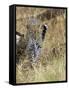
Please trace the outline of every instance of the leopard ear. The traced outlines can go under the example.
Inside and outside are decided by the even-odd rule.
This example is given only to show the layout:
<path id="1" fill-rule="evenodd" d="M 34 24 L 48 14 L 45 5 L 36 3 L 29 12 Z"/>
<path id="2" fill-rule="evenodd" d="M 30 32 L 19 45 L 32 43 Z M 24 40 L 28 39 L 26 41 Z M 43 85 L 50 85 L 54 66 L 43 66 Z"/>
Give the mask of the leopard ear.
<path id="1" fill-rule="evenodd" d="M 42 26 L 43 31 L 44 30 L 48 30 L 48 26 L 45 24 L 43 25 Z"/>
<path id="2" fill-rule="evenodd" d="M 42 40 L 44 40 L 46 32 L 48 28 L 49 27 L 45 24 L 46 25 L 42 25 Z"/>

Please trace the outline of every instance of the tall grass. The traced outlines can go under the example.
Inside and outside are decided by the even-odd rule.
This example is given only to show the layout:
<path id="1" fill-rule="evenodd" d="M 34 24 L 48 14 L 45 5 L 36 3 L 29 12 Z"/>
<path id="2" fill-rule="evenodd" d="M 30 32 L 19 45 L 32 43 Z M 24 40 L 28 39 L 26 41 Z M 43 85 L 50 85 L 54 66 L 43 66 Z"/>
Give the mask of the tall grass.
<path id="1" fill-rule="evenodd" d="M 50 20 L 44 19 L 41 21 L 41 26 L 43 23 L 48 25 L 48 30 L 46 34 L 45 39 L 42 45 L 41 53 L 38 61 L 37 64 L 33 64 L 29 62 L 31 61 L 27 60 L 27 58 L 26 56 L 24 60 L 22 60 L 23 57 L 21 56 L 20 60 L 21 60 L 21 63 L 17 64 L 16 65 L 16 82 L 18 83 L 22 83 L 37 82 L 41 82 L 56 81 L 61 81 L 66 79 L 65 76 L 66 70 L 65 66 L 66 68 L 66 39 L 65 32 L 66 34 L 65 26 L 65 22 L 66 18 L 64 16 L 65 13 L 64 13 L 60 15 L 56 15 L 56 17 L 52 18 L 48 19 Z M 27 20 L 23 17 L 25 16 L 26 17 L 24 13 L 24 16 L 22 12 L 21 14 L 20 11 L 21 9 L 21 13 L 23 9 L 24 8 L 19 9 L 21 8 L 17 9 L 17 25 L 16 23 L 17 27 L 16 27 L 17 29 L 16 30 L 20 32 L 25 34 L 27 29 L 26 30 L 26 25 L 24 25 L 25 23 L 24 19 Z M 43 9 L 34 9 L 30 10 L 29 8 L 29 12 L 28 17 L 34 15 L 36 16 L 39 11 L 39 15 Z M 37 18 L 38 20 L 38 17 Z"/>

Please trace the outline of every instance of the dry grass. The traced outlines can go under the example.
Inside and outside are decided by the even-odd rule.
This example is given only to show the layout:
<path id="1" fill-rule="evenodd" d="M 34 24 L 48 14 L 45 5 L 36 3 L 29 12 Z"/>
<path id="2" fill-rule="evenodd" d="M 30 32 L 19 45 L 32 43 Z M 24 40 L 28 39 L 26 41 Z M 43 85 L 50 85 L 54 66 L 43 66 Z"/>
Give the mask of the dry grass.
<path id="1" fill-rule="evenodd" d="M 62 15 L 58 15 L 54 17 L 49 20 L 44 17 L 46 19 L 40 20 L 41 26 L 43 23 L 48 25 L 48 31 L 47 31 L 45 39 L 42 45 L 42 48 L 40 57 L 37 64 L 32 64 L 32 66 L 28 59 L 27 58 L 26 56 L 24 60 L 22 60 L 23 57 L 21 56 L 21 62 L 20 64 L 16 64 L 16 82 L 18 83 L 22 83 L 37 82 L 41 82 L 56 81 L 61 81 L 66 79 L 65 76 L 66 70 L 65 66 L 66 68 L 66 39 L 65 32 L 66 34 L 65 24 L 66 20 L 65 13 L 60 14 Z M 42 15 L 41 11 L 46 13 L 47 9 L 42 9 L 44 8 L 39 9 L 35 8 L 28 8 L 26 11 L 26 8 L 17 7 L 16 16 L 17 14 L 16 19 L 16 30 L 22 33 L 24 33 L 25 36 L 27 31 L 26 25 L 28 24 L 28 18 L 32 16 L 36 17 L 37 19 L 41 19 L 40 18 L 36 16 L 38 15 Z"/>

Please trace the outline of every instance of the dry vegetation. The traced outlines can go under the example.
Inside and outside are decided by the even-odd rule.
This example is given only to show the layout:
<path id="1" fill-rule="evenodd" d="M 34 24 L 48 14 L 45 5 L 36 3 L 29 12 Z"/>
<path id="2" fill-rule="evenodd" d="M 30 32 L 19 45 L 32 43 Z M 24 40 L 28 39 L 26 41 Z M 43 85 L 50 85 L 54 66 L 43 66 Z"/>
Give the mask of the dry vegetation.
<path id="1" fill-rule="evenodd" d="M 25 33 L 23 34 L 26 35 L 27 29 L 26 25 L 30 22 L 28 22 L 29 17 L 34 17 L 40 20 L 40 24 L 42 25 L 43 24 L 47 24 L 48 26 L 48 30 L 46 34 L 45 39 L 42 45 L 42 48 L 40 57 L 37 64 L 32 64 L 32 68 L 29 61 L 29 60 L 26 59 L 22 60 L 23 56 L 21 56 L 21 63 L 17 64 L 16 65 L 16 82 L 19 83 L 23 83 L 40 82 L 57 81 L 62 81 L 66 79 L 65 76 L 66 70 L 65 66 L 66 68 L 66 35 L 65 37 L 66 33 L 65 21 L 66 19 L 65 13 L 66 13 L 64 9 L 53 9 L 45 8 L 47 9 L 41 8 L 29 8 L 21 7 L 17 7 L 16 10 L 16 30 L 21 33 Z M 37 29 L 38 31 L 38 28 Z"/>

